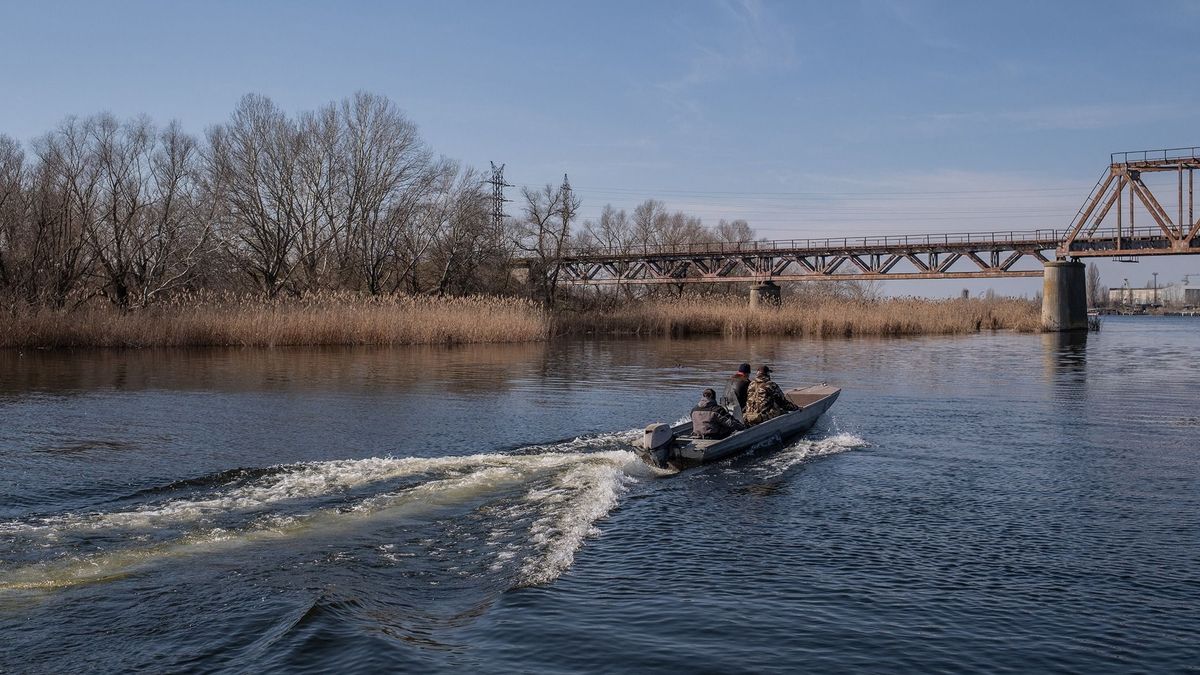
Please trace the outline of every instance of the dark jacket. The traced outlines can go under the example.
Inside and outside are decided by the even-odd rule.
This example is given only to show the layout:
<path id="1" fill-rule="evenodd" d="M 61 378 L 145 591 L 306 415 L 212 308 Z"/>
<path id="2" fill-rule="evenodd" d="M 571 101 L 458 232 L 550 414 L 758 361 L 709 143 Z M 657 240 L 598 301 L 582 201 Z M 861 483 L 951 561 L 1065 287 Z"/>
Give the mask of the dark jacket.
<path id="1" fill-rule="evenodd" d="M 691 412 L 691 418 L 693 425 L 693 435 L 702 438 L 720 439 L 727 436 L 734 431 L 742 430 L 746 427 L 712 399 L 703 399 Z"/>
<path id="2" fill-rule="evenodd" d="M 747 393 L 750 382 L 749 378 L 739 373 L 731 377 L 728 382 L 723 393 L 721 401 L 722 405 L 732 409 L 735 402 L 739 408 L 744 410 L 747 399 Z"/>

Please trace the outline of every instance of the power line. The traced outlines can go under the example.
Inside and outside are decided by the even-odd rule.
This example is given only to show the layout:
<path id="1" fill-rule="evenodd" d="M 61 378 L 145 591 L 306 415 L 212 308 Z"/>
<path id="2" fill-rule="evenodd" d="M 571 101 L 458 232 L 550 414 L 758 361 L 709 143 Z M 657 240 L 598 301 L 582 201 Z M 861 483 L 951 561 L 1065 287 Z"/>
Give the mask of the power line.
<path id="1" fill-rule="evenodd" d="M 584 192 L 641 195 L 651 194 L 701 196 L 699 197 L 717 195 L 755 197 L 801 197 L 916 196 L 970 195 L 977 194 L 1014 194 L 1079 192 L 1081 186 L 1044 188 L 1019 188 L 984 190 L 895 191 L 820 191 L 798 192 L 771 192 L 667 189 L 596 187 L 581 187 L 576 186 L 574 190 Z M 518 184 L 514 186 L 535 189 L 543 186 L 531 184 Z"/>

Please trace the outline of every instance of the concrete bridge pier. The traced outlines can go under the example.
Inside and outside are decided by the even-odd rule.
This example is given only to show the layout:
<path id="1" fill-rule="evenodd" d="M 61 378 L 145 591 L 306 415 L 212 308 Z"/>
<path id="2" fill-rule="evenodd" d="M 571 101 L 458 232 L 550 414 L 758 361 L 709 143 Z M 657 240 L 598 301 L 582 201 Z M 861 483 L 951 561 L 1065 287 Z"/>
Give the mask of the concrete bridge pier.
<path id="1" fill-rule="evenodd" d="M 753 285 L 750 290 L 750 308 L 755 309 L 769 307 L 779 307 L 781 303 L 781 288 L 772 281 L 769 280 Z"/>
<path id="2" fill-rule="evenodd" d="M 1087 330 L 1086 270 L 1083 262 L 1073 261 L 1049 261 L 1044 264 L 1043 287 L 1043 300 L 1041 318 L 1043 329 L 1053 332 L 1064 331 Z"/>

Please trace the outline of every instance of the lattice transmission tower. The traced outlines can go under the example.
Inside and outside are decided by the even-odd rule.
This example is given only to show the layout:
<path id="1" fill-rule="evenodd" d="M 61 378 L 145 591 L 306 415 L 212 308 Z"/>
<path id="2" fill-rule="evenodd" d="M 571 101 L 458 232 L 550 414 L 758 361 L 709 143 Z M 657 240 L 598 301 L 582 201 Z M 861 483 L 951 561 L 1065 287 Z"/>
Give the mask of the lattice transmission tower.
<path id="1" fill-rule="evenodd" d="M 507 214 L 504 213 L 504 203 L 511 200 L 504 199 L 504 187 L 511 187 L 510 184 L 505 183 L 503 174 L 505 166 L 504 164 L 497 166 L 494 162 L 490 162 L 492 171 L 490 180 L 485 181 L 492 186 L 492 225 L 496 232 L 500 232 L 503 227 L 503 221 Z"/>
<path id="2" fill-rule="evenodd" d="M 567 242 L 570 236 L 570 222 L 574 216 L 574 205 L 572 201 L 572 189 L 567 175 L 565 172 L 563 182 L 560 188 L 561 198 L 562 240 L 559 247 L 564 250 L 568 249 Z"/>

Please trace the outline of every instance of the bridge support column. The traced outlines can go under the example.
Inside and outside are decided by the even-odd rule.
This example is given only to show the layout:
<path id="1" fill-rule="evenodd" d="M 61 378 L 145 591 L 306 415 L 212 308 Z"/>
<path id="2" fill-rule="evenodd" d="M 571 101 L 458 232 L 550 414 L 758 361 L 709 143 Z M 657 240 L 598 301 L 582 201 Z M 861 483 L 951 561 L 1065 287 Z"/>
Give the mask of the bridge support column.
<path id="1" fill-rule="evenodd" d="M 750 290 L 750 309 L 755 309 L 767 307 L 778 307 L 781 303 L 781 288 L 770 280 L 753 285 Z"/>
<path id="2" fill-rule="evenodd" d="M 1075 261 L 1052 261 L 1044 263 L 1043 298 L 1041 318 L 1043 329 L 1052 332 L 1062 331 L 1087 330 L 1086 272 L 1084 263 Z"/>

